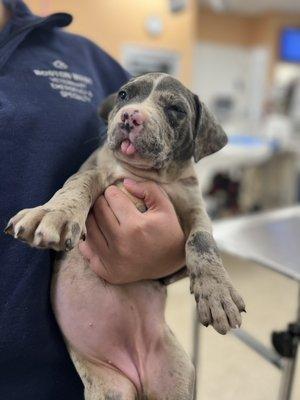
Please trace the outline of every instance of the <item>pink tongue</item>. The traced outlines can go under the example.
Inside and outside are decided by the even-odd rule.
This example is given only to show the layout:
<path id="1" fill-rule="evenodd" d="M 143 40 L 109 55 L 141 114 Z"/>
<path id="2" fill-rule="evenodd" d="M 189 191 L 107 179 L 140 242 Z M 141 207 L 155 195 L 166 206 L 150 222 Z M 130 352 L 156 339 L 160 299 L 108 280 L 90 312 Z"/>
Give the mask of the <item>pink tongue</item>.
<path id="1" fill-rule="evenodd" d="M 136 150 L 133 144 L 127 139 L 125 139 L 121 144 L 121 150 L 123 154 L 130 155 L 134 154 Z"/>

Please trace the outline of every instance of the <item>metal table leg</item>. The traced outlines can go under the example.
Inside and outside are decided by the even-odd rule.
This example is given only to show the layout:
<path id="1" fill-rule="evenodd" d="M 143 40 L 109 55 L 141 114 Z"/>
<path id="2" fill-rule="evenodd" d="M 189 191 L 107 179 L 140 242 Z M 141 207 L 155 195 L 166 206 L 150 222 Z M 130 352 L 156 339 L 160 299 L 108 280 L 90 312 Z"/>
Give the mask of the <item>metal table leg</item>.
<path id="1" fill-rule="evenodd" d="M 192 358 L 195 369 L 195 377 L 194 396 L 194 400 L 198 400 L 197 397 L 197 379 L 199 363 L 199 357 L 200 337 L 200 324 L 198 320 L 198 313 L 196 308 L 195 307 L 193 322 L 193 339 Z"/>
<path id="2" fill-rule="evenodd" d="M 296 352 L 294 357 L 286 360 L 281 381 L 279 396 L 279 400 L 290 400 L 291 398 L 292 391 L 295 373 L 297 357 L 297 353 L 299 342 L 298 343 L 298 338 L 295 338 Z M 296 322 L 300 324 L 300 286 L 299 284 L 298 293 L 297 315 L 297 319 Z"/>

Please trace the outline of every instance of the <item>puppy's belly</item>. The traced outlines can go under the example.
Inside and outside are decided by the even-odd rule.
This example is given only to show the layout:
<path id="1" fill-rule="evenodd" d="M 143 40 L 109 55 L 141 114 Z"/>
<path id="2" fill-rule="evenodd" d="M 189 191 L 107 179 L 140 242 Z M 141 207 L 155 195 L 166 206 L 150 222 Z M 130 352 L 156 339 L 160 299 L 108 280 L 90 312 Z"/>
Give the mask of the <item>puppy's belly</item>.
<path id="1" fill-rule="evenodd" d="M 62 261 L 57 262 L 53 276 L 52 287 L 52 302 L 57 321 L 64 336 L 73 349 L 92 362 L 106 365 L 119 370 L 131 380 L 138 390 L 151 371 L 156 370 L 156 364 L 166 363 L 162 359 L 166 347 L 165 340 L 169 332 L 164 320 L 166 290 L 159 282 L 147 281 L 119 286 L 106 284 L 94 274 L 86 264 L 76 248 Z M 149 366 L 149 354 L 151 355 L 152 362 Z"/>

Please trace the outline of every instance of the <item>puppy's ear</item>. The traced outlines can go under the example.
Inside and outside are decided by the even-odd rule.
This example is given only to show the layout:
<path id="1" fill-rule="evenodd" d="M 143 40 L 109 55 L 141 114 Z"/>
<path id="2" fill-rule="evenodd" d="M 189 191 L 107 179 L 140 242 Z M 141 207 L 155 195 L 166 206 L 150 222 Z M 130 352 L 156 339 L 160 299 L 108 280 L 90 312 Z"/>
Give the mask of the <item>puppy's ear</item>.
<path id="1" fill-rule="evenodd" d="M 100 117 L 105 121 L 107 122 L 108 120 L 109 115 L 115 104 L 117 96 L 117 93 L 112 93 L 100 104 L 99 113 Z"/>
<path id="2" fill-rule="evenodd" d="M 196 163 L 202 158 L 218 151 L 226 145 L 228 140 L 227 136 L 220 125 L 216 121 L 212 114 L 208 110 L 206 106 L 200 101 L 197 95 L 194 95 L 195 106 L 196 110 L 196 116 L 194 136 L 194 151 L 193 156 Z"/>

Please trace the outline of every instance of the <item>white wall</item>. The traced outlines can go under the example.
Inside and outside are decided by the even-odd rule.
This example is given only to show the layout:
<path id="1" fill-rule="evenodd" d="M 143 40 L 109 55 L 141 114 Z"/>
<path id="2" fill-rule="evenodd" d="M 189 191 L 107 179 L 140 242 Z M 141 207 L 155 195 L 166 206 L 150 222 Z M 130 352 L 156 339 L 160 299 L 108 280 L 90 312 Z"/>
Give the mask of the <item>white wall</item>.
<path id="1" fill-rule="evenodd" d="M 214 98 L 220 95 L 230 95 L 234 100 L 235 105 L 230 126 L 230 133 L 255 133 L 255 129 L 258 121 L 261 115 L 262 107 L 266 91 L 268 56 L 267 50 L 263 48 L 250 48 L 201 42 L 196 45 L 194 49 L 193 70 L 193 89 L 200 97 L 210 107 Z"/>

